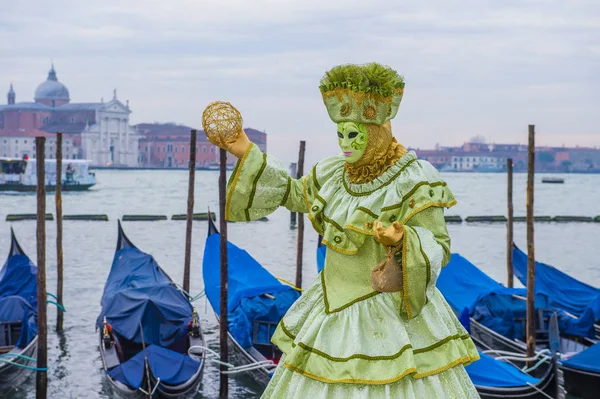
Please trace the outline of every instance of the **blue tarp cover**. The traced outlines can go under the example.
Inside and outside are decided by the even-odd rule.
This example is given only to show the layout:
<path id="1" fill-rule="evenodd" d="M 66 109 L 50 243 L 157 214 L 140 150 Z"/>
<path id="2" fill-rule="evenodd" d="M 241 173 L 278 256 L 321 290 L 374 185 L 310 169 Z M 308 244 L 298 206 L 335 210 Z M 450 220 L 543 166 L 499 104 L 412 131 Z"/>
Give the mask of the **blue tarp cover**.
<path id="1" fill-rule="evenodd" d="M 565 366 L 577 369 L 596 373 L 600 373 L 600 342 L 590 347 L 579 353 L 567 360 L 562 362 Z"/>
<path id="2" fill-rule="evenodd" d="M 155 377 L 159 378 L 162 383 L 173 385 L 177 385 L 188 381 L 198 370 L 200 363 L 188 356 L 154 345 L 151 345 L 146 348 L 146 354 L 152 371 Z M 143 350 L 136 355 L 124 363 L 108 371 L 108 373 L 112 379 L 121 382 L 134 389 L 138 389 L 141 385 L 145 374 L 144 363 L 145 356 Z"/>
<path id="3" fill-rule="evenodd" d="M 167 347 L 187 332 L 187 326 L 191 318 L 193 309 L 187 299 L 174 285 L 169 278 L 159 266 L 153 257 L 133 247 L 129 247 L 116 252 L 109 276 L 107 280 L 101 302 L 102 310 L 97 320 L 97 327 L 101 328 L 104 315 L 112 326 L 114 331 L 127 339 L 138 343 L 142 343 L 142 334 L 140 328 L 140 321 L 143 327 L 143 335 L 146 345 L 154 344 Z"/>
<path id="4" fill-rule="evenodd" d="M 9 256 L 5 263 L 0 271 L 0 321 L 4 322 L 17 321 L 22 321 L 21 333 L 16 344 L 17 347 L 24 348 L 34 339 L 37 334 L 37 268 L 26 255 L 20 254 Z"/>
<path id="5" fill-rule="evenodd" d="M 289 286 L 283 284 L 264 268 L 247 252 L 228 242 L 228 303 L 229 317 L 228 326 L 231 334 L 242 347 L 249 347 L 252 343 L 252 321 L 257 320 L 278 323 L 287 310 L 301 294 Z M 207 237 L 203 261 L 203 275 L 206 295 L 214 311 L 220 315 L 220 234 L 215 233 Z M 267 337 L 265 329 L 258 337 L 260 342 L 269 343 L 271 336 Z M 261 295 L 268 293 L 275 297 L 275 300 Z"/>
<path id="6" fill-rule="evenodd" d="M 442 269 L 437 281 L 437 286 L 453 309 L 460 314 L 467 308 L 471 317 L 482 324 L 504 336 L 514 339 L 523 339 L 524 331 L 523 321 L 526 316 L 526 302 L 514 296 L 526 297 L 526 288 L 506 288 L 488 276 L 462 256 L 458 254 L 452 254 L 449 264 Z M 593 319 L 589 315 L 574 320 L 559 311 L 559 328 L 561 332 L 577 336 L 594 337 Z M 537 296 L 535 308 L 549 308 L 543 297 Z"/>
<path id="7" fill-rule="evenodd" d="M 536 262 L 535 294 L 545 297 L 550 307 L 561 309 L 578 316 L 583 315 L 587 309 L 591 309 L 594 314 L 596 320 L 600 320 L 600 290 L 575 279 L 552 266 L 540 262 Z M 515 247 L 513 249 L 513 256 L 514 274 L 520 280 L 523 285 L 527 285 L 527 254 Z"/>
<path id="8" fill-rule="evenodd" d="M 540 380 L 530 376 L 522 372 L 513 365 L 496 360 L 490 356 L 479 352 L 480 359 L 466 367 L 466 370 L 473 383 L 478 386 L 493 387 L 513 387 L 526 386 L 529 384 L 537 384 Z"/>
<path id="9" fill-rule="evenodd" d="M 317 255 L 316 253 L 317 261 L 317 271 L 320 272 L 323 268 L 325 264 L 326 250 L 327 247 L 324 245 L 322 245 L 317 248 Z"/>
<path id="10" fill-rule="evenodd" d="M 27 301 L 21 297 L 16 295 L 1 297 L 0 300 L 0 322 L 14 322 L 21 321 L 22 323 L 20 336 L 16 344 L 17 347 L 24 348 L 34 339 L 37 334 L 36 311 Z"/>
<path id="11" fill-rule="evenodd" d="M 0 271 L 0 298 L 8 296 L 17 295 L 22 297 L 35 309 L 37 309 L 37 284 L 36 280 L 37 268 L 26 255 L 13 255 L 8 258 Z"/>

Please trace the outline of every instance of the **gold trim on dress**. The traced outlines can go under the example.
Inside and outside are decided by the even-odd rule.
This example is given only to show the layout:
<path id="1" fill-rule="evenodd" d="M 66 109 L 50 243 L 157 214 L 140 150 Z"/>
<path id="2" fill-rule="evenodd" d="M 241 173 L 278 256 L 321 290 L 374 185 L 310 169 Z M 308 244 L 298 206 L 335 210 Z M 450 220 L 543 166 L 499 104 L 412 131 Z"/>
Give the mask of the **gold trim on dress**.
<path id="1" fill-rule="evenodd" d="M 231 185 L 226 197 L 225 217 L 228 221 L 230 213 L 229 211 L 231 196 L 232 196 L 243 166 L 251 150 L 255 144 L 251 143 L 251 144 L 246 151 L 241 159 L 239 159 L 235 169 L 234 174 Z"/>
<path id="2" fill-rule="evenodd" d="M 291 189 L 291 181 L 292 179 L 288 174 L 287 179 L 287 185 L 285 193 L 282 201 L 280 205 L 280 206 L 284 206 L 288 199 Z"/>
<path id="3" fill-rule="evenodd" d="M 392 210 L 397 208 L 401 208 L 406 200 L 416 192 L 421 186 L 426 185 L 430 187 L 443 186 L 447 186 L 447 182 L 441 181 L 431 183 L 427 181 L 421 181 L 414 186 L 407 194 L 403 196 L 400 203 L 383 207 L 381 210 L 382 212 Z"/>
<path id="4" fill-rule="evenodd" d="M 413 211 L 404 219 L 403 224 L 406 224 L 413 216 L 422 211 L 430 207 L 434 206 L 441 207 L 450 208 L 455 205 L 458 201 L 454 200 L 450 203 L 446 202 L 431 202 L 427 203 Z"/>
<path id="5" fill-rule="evenodd" d="M 410 321 L 411 317 L 410 305 L 408 298 L 409 297 L 408 292 L 409 287 L 408 286 L 409 281 L 408 276 L 407 267 L 408 269 L 407 260 L 407 254 L 408 250 L 407 241 L 407 236 L 406 232 L 403 236 L 402 261 L 403 283 L 402 293 L 405 304 L 405 306 L 407 313 L 407 317 Z"/>
<path id="6" fill-rule="evenodd" d="M 455 360 L 444 366 L 434 370 L 418 374 L 413 375 L 412 378 L 417 379 L 423 378 L 443 372 L 460 364 L 466 364 L 471 363 L 474 361 L 479 360 L 479 355 L 475 356 L 466 356 Z"/>
<path id="7" fill-rule="evenodd" d="M 312 170 L 313 178 L 315 186 L 317 189 L 318 192 L 321 188 L 320 184 L 318 183 L 316 171 L 317 165 L 317 163 L 313 168 Z"/>
<path id="8" fill-rule="evenodd" d="M 323 293 L 323 297 L 325 308 L 325 313 L 328 314 L 336 313 L 349 307 L 358 302 L 368 299 L 381 293 L 382 292 L 375 291 L 357 298 L 347 303 L 336 309 L 330 310 L 328 301 L 327 296 L 325 278 L 324 273 L 324 269 L 320 274 Z M 325 240 L 322 241 L 325 242 Z"/>
<path id="9" fill-rule="evenodd" d="M 246 208 L 245 211 L 246 221 L 250 221 L 249 209 L 250 210 L 251 209 L 259 180 L 267 165 L 267 156 L 264 152 L 263 155 L 263 162 L 253 182 L 249 200 Z"/>

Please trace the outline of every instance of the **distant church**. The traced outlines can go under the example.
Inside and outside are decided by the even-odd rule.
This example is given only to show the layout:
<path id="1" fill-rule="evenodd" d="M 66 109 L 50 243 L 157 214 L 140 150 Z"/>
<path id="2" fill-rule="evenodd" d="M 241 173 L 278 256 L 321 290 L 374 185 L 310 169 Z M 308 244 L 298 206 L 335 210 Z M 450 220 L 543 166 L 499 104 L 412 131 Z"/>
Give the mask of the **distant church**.
<path id="1" fill-rule="evenodd" d="M 111 101 L 90 103 L 71 103 L 68 88 L 58 80 L 53 64 L 46 81 L 42 82 L 36 89 L 33 102 L 16 102 L 16 93 L 11 83 L 7 97 L 7 105 L 0 105 L 0 156 L 7 152 L 9 157 L 26 153 L 33 154 L 33 138 L 43 132 L 51 133 L 62 132 L 66 136 L 67 142 L 72 143 L 72 148 L 66 152 L 69 159 L 90 159 L 93 165 L 138 166 L 139 136 L 135 128 L 129 125 L 129 117 L 131 113 L 128 102 L 125 105 L 118 100 L 116 90 Z"/>

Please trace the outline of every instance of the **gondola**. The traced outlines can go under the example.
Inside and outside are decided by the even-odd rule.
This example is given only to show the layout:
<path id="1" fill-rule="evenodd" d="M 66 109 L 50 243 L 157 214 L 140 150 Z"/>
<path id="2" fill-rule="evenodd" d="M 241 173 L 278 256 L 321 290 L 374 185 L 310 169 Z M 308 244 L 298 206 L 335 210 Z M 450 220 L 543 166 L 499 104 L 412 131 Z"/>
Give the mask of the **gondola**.
<path id="1" fill-rule="evenodd" d="M 11 244 L 8 257 L 0 272 L 0 391 L 17 386 L 24 382 L 36 366 L 35 356 L 37 351 L 37 283 L 36 278 L 37 268 L 25 254 L 17 241 L 13 231 L 11 228 Z"/>
<path id="2" fill-rule="evenodd" d="M 152 256 L 141 251 L 126 237 L 119 221 L 117 247 L 101 301 L 102 310 L 96 321 L 96 326 L 99 333 L 99 346 L 105 374 L 113 390 L 122 398 L 173 398 L 190 397 L 196 394 L 201 381 L 206 357 L 205 342 L 196 310 L 192 306 L 186 294 L 179 289 Z"/>
<path id="3" fill-rule="evenodd" d="M 271 338 L 280 320 L 300 294 L 293 286 L 283 284 L 257 262 L 252 256 L 242 249 L 229 242 L 227 243 L 228 259 L 228 339 L 230 351 L 233 356 L 233 363 L 237 367 L 246 367 L 249 374 L 259 385 L 266 386 L 281 356 L 279 349 L 271 343 Z M 206 240 L 203 263 L 203 276 L 206 295 L 217 318 L 220 318 L 220 234 L 211 218 L 208 219 L 208 236 Z"/>
<path id="4" fill-rule="evenodd" d="M 574 278 L 552 266 L 536 261 L 535 295 L 541 297 L 548 302 L 549 306 L 560 309 L 576 317 L 586 316 L 592 313 L 595 321 L 596 338 L 600 340 L 600 290 Z M 520 250 L 517 246 L 513 244 L 513 266 L 514 274 L 523 285 L 527 286 L 527 254 Z"/>
<path id="5" fill-rule="evenodd" d="M 436 284 L 454 311 L 469 320 L 472 336 L 479 347 L 489 351 L 503 351 L 521 354 L 526 354 L 525 333 L 525 304 L 526 288 L 506 288 L 488 276 L 475 266 L 458 254 L 453 254 L 450 263 L 442 270 Z M 564 386 L 568 394 L 578 391 L 580 399 L 597 399 L 600 386 L 600 371 L 595 353 L 600 351 L 594 339 L 594 319 L 589 315 L 576 319 L 559 309 L 549 308 L 544 296 L 536 296 L 536 351 L 548 349 L 550 343 L 548 326 L 549 314 L 556 314 L 560 333 L 557 349 L 562 359 L 558 364 L 563 373 Z M 572 355 L 575 361 L 568 360 Z M 588 365 L 582 367 L 582 362 Z"/>
<path id="6" fill-rule="evenodd" d="M 596 338 L 600 337 L 600 290 L 572 277 L 552 266 L 536 261 L 535 294 L 548 302 L 551 306 L 559 308 L 577 317 L 594 317 Z M 564 374 L 566 391 L 571 394 L 583 398 L 591 398 L 592 393 L 600 393 L 600 344 L 596 344 L 570 358 L 561 362 L 561 368 Z M 513 244 L 513 264 L 515 276 L 525 285 L 527 284 L 527 255 Z"/>
<path id="7" fill-rule="evenodd" d="M 501 398 L 520 399 L 545 399 L 549 397 L 557 397 L 558 390 L 562 388 L 558 386 L 555 362 L 552 358 L 547 360 L 536 373 L 537 377 L 522 372 L 513 358 L 510 363 L 499 360 L 481 351 L 487 349 L 486 345 L 481 345 L 474 337 L 474 341 L 479 349 L 480 359 L 465 368 L 482 399 L 497 399 Z M 317 269 L 320 273 L 324 266 L 326 249 L 319 236 L 317 251 Z M 470 330 L 467 316 L 466 327 Z"/>

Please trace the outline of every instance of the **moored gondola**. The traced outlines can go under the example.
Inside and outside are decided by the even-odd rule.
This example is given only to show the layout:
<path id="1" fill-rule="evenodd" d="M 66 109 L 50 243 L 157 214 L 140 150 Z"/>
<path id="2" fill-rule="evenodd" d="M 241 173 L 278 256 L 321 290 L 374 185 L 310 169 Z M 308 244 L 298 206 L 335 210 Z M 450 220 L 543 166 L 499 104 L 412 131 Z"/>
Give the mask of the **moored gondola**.
<path id="1" fill-rule="evenodd" d="M 453 254 L 450 262 L 442 271 L 438 279 L 438 287 L 456 313 L 466 313 L 470 323 L 471 335 L 480 348 L 491 351 L 504 351 L 519 354 L 526 354 L 525 333 L 525 304 L 526 288 L 505 288 L 458 254 Z M 560 333 L 556 347 L 561 359 L 558 364 L 563 373 L 564 386 L 568 394 L 573 395 L 577 391 L 576 397 L 583 399 L 594 399 L 598 397 L 600 382 L 600 368 L 596 367 L 600 350 L 594 340 L 594 317 L 589 311 L 577 320 L 560 309 L 547 308 L 548 304 L 543 296 L 537 295 L 536 300 L 536 348 L 538 352 L 548 349 L 550 345 L 549 332 L 549 315 L 556 314 Z M 570 362 L 571 357 L 576 360 Z"/>
<path id="2" fill-rule="evenodd" d="M 560 309 L 576 317 L 588 316 L 588 314 L 592 313 L 595 321 L 596 339 L 600 339 L 600 289 L 589 285 L 572 277 L 553 266 L 540 262 L 536 261 L 535 295 L 540 297 L 547 302 L 549 306 Z M 520 250 L 517 246 L 513 244 L 513 266 L 514 274 L 523 285 L 527 286 L 527 254 Z"/>
<path id="3" fill-rule="evenodd" d="M 102 309 L 96 323 L 99 333 L 100 351 L 106 376 L 113 390 L 123 398 L 143 398 L 154 397 L 173 398 L 190 397 L 196 394 L 202 377 L 206 355 L 205 344 L 197 313 L 186 294 L 179 289 L 152 256 L 141 251 L 126 237 L 119 222 L 117 248 L 101 301 Z"/>
<path id="4" fill-rule="evenodd" d="M 498 399 L 502 398 L 513 399 L 544 399 L 557 397 L 560 387 L 558 386 L 555 362 L 552 358 L 547 358 L 536 371 L 538 377 L 522 372 L 516 363 L 524 361 L 512 358 L 509 363 L 499 360 L 481 351 L 489 348 L 482 344 L 473 336 L 474 341 L 480 351 L 480 359 L 466 367 L 467 372 L 482 399 Z M 320 235 L 317 250 L 317 269 L 320 273 L 325 263 L 325 247 L 321 242 Z M 469 319 L 467 316 L 466 327 L 470 331 Z"/>
<path id="5" fill-rule="evenodd" d="M 37 351 L 37 285 L 36 276 L 37 268 L 25 254 L 11 229 L 11 245 L 8 257 L 0 272 L 0 392 L 19 385 L 29 376 L 36 366 L 35 356 Z"/>
<path id="6" fill-rule="evenodd" d="M 234 358 L 231 362 L 238 367 L 248 367 L 247 371 L 255 381 L 266 387 L 281 356 L 279 349 L 271 343 L 271 337 L 284 314 L 301 294 L 291 286 L 283 284 L 264 268 L 247 252 L 228 242 L 228 339 L 230 351 Z M 220 235 L 213 221 L 209 217 L 208 224 L 208 236 L 206 242 L 203 263 L 203 276 L 206 295 L 217 317 L 220 317 Z"/>

